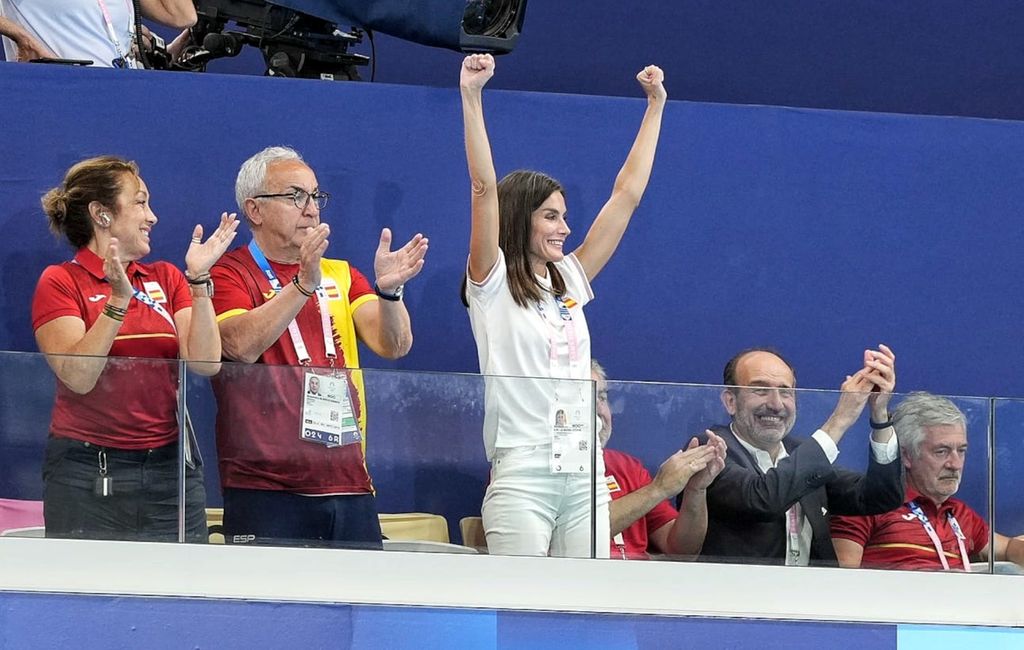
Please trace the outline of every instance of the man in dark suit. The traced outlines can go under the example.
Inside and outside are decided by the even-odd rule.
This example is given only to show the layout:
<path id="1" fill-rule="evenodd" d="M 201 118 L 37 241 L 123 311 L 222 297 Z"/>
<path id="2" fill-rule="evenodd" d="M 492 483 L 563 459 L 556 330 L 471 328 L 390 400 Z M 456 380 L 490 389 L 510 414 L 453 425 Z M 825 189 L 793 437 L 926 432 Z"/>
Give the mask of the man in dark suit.
<path id="1" fill-rule="evenodd" d="M 788 436 L 796 418 L 795 372 L 786 360 L 770 349 L 750 349 L 737 354 L 725 367 L 721 399 L 731 418 L 731 425 L 712 428 L 715 433 L 725 439 L 728 450 L 725 467 L 707 491 L 709 522 L 702 553 L 703 559 L 792 565 L 835 564 L 836 557 L 829 534 L 829 514 L 877 514 L 899 507 L 903 496 L 902 476 L 895 436 L 886 409 L 895 385 L 894 354 L 883 344 L 876 350 L 865 350 L 863 367 L 843 382 L 838 403 L 828 420 L 809 439 L 799 440 Z M 869 467 L 865 475 L 834 467 L 839 442 L 869 404 L 872 430 Z"/>

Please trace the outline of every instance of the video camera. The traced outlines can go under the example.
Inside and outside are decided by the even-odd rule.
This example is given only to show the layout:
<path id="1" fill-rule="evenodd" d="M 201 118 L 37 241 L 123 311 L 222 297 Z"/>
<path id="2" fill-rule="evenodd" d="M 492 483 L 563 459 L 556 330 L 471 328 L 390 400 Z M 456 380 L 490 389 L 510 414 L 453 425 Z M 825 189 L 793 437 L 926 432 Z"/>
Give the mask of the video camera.
<path id="1" fill-rule="evenodd" d="M 290 9 L 256 0 L 196 0 L 197 22 L 189 31 L 189 42 L 183 47 L 177 60 L 172 64 L 173 68 L 194 71 L 205 71 L 208 61 L 237 55 L 244 45 L 256 47 L 263 53 L 267 75 L 340 80 L 360 80 L 357 66 L 366 66 L 370 60 L 367 56 L 348 52 L 348 48 L 362 41 L 363 32 L 357 29 L 342 31 L 334 23 Z M 234 25 L 233 29 L 228 28 L 229 23 Z"/>
<path id="2" fill-rule="evenodd" d="M 218 58 L 236 56 L 245 44 L 261 49 L 266 65 L 266 75 L 277 76 L 349 80 L 359 80 L 358 67 L 370 63 L 369 56 L 348 52 L 349 47 L 361 43 L 364 33 L 376 31 L 414 42 L 461 51 L 503 53 L 511 51 L 518 40 L 524 19 L 527 0 L 324 0 L 194 0 L 199 21 L 189 31 L 189 38 L 176 61 L 170 62 L 166 56 L 148 57 L 160 67 L 203 72 L 208 62 Z M 339 30 L 338 24 L 355 25 L 349 31 Z"/>

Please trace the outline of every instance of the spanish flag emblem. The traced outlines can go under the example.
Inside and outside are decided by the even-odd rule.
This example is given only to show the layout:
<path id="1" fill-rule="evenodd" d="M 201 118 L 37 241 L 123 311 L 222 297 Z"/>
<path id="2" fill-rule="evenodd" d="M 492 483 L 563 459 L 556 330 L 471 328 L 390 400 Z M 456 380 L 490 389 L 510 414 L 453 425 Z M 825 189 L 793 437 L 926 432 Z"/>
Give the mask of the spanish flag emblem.
<path id="1" fill-rule="evenodd" d="M 575 300 L 570 297 L 565 296 L 567 297 L 563 297 L 563 303 L 566 308 L 570 309 L 574 308 L 578 304 Z"/>
<path id="2" fill-rule="evenodd" d="M 333 279 L 324 277 L 322 282 L 322 286 L 324 290 L 325 295 L 328 300 L 339 300 L 342 298 L 340 290 L 336 283 Z"/>
<path id="3" fill-rule="evenodd" d="M 610 492 L 616 492 L 621 491 L 621 488 L 615 477 L 609 474 L 606 478 L 607 486 Z"/>
<path id="4" fill-rule="evenodd" d="M 143 285 L 147 295 L 156 303 L 167 303 L 166 295 L 159 283 L 155 282 L 145 281 Z"/>

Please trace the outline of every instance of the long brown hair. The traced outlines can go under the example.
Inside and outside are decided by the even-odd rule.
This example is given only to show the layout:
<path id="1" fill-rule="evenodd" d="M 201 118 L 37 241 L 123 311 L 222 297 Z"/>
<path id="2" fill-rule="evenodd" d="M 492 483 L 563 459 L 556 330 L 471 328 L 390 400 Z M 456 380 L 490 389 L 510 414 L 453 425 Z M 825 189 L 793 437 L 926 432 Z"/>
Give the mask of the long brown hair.
<path id="1" fill-rule="evenodd" d="M 507 267 L 509 289 L 516 304 L 524 308 L 540 300 L 546 289 L 537 281 L 529 260 L 530 237 L 532 232 L 532 215 L 555 191 L 564 194 L 564 189 L 559 182 L 544 173 L 527 170 L 517 170 L 506 175 L 497 185 L 497 197 L 499 209 L 499 248 L 503 251 Z M 566 293 L 565 282 L 555 265 L 548 261 L 546 265 L 551 280 L 552 294 L 561 297 Z M 461 295 L 463 304 L 468 307 L 466 292 L 467 280 L 465 275 L 462 282 Z"/>
<path id="2" fill-rule="evenodd" d="M 66 172 L 63 182 L 57 187 L 50 189 L 41 199 L 42 207 L 48 219 L 50 230 L 59 237 L 64 236 L 76 250 L 86 246 L 94 236 L 93 224 L 89 213 L 89 203 L 96 201 L 113 209 L 121 192 L 124 173 L 137 177 L 139 173 L 136 163 L 113 156 L 101 156 L 84 160 L 75 164 Z"/>

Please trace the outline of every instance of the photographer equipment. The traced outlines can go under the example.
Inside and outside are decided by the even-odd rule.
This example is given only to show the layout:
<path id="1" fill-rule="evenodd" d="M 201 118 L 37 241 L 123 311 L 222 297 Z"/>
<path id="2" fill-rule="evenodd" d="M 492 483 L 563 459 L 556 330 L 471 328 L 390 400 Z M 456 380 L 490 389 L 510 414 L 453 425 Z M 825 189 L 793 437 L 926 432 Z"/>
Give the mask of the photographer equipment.
<path id="1" fill-rule="evenodd" d="M 190 40 L 172 66 L 177 69 L 203 71 L 210 60 L 237 55 L 244 44 L 256 47 L 263 53 L 267 75 L 340 80 L 359 80 L 357 66 L 367 65 L 369 57 L 348 52 L 349 46 L 360 43 L 363 35 L 358 29 L 348 32 L 338 29 L 335 23 L 256 0 L 196 0 L 198 21 L 190 30 Z M 227 29 L 230 21 L 237 29 Z"/>
<path id="2" fill-rule="evenodd" d="M 522 28 L 527 0 L 309 0 L 195 0 L 198 21 L 189 31 L 189 40 L 173 63 L 162 43 L 155 38 L 150 46 L 144 43 L 140 22 L 136 25 L 140 55 L 149 67 L 204 71 L 208 62 L 217 58 L 236 56 L 244 45 L 256 47 L 263 53 L 267 75 L 344 80 L 359 80 L 357 66 L 368 65 L 370 57 L 348 52 L 350 46 L 361 43 L 365 28 L 372 41 L 373 30 L 421 44 L 471 52 L 507 53 L 515 47 Z M 347 32 L 337 28 L 339 24 L 358 26 Z"/>
<path id="3" fill-rule="evenodd" d="M 522 29 L 526 8 L 527 0 L 377 0 L 370 2 L 363 0 L 272 0 L 277 4 L 339 24 L 350 24 L 421 44 L 468 52 L 508 53 L 515 47 Z"/>

